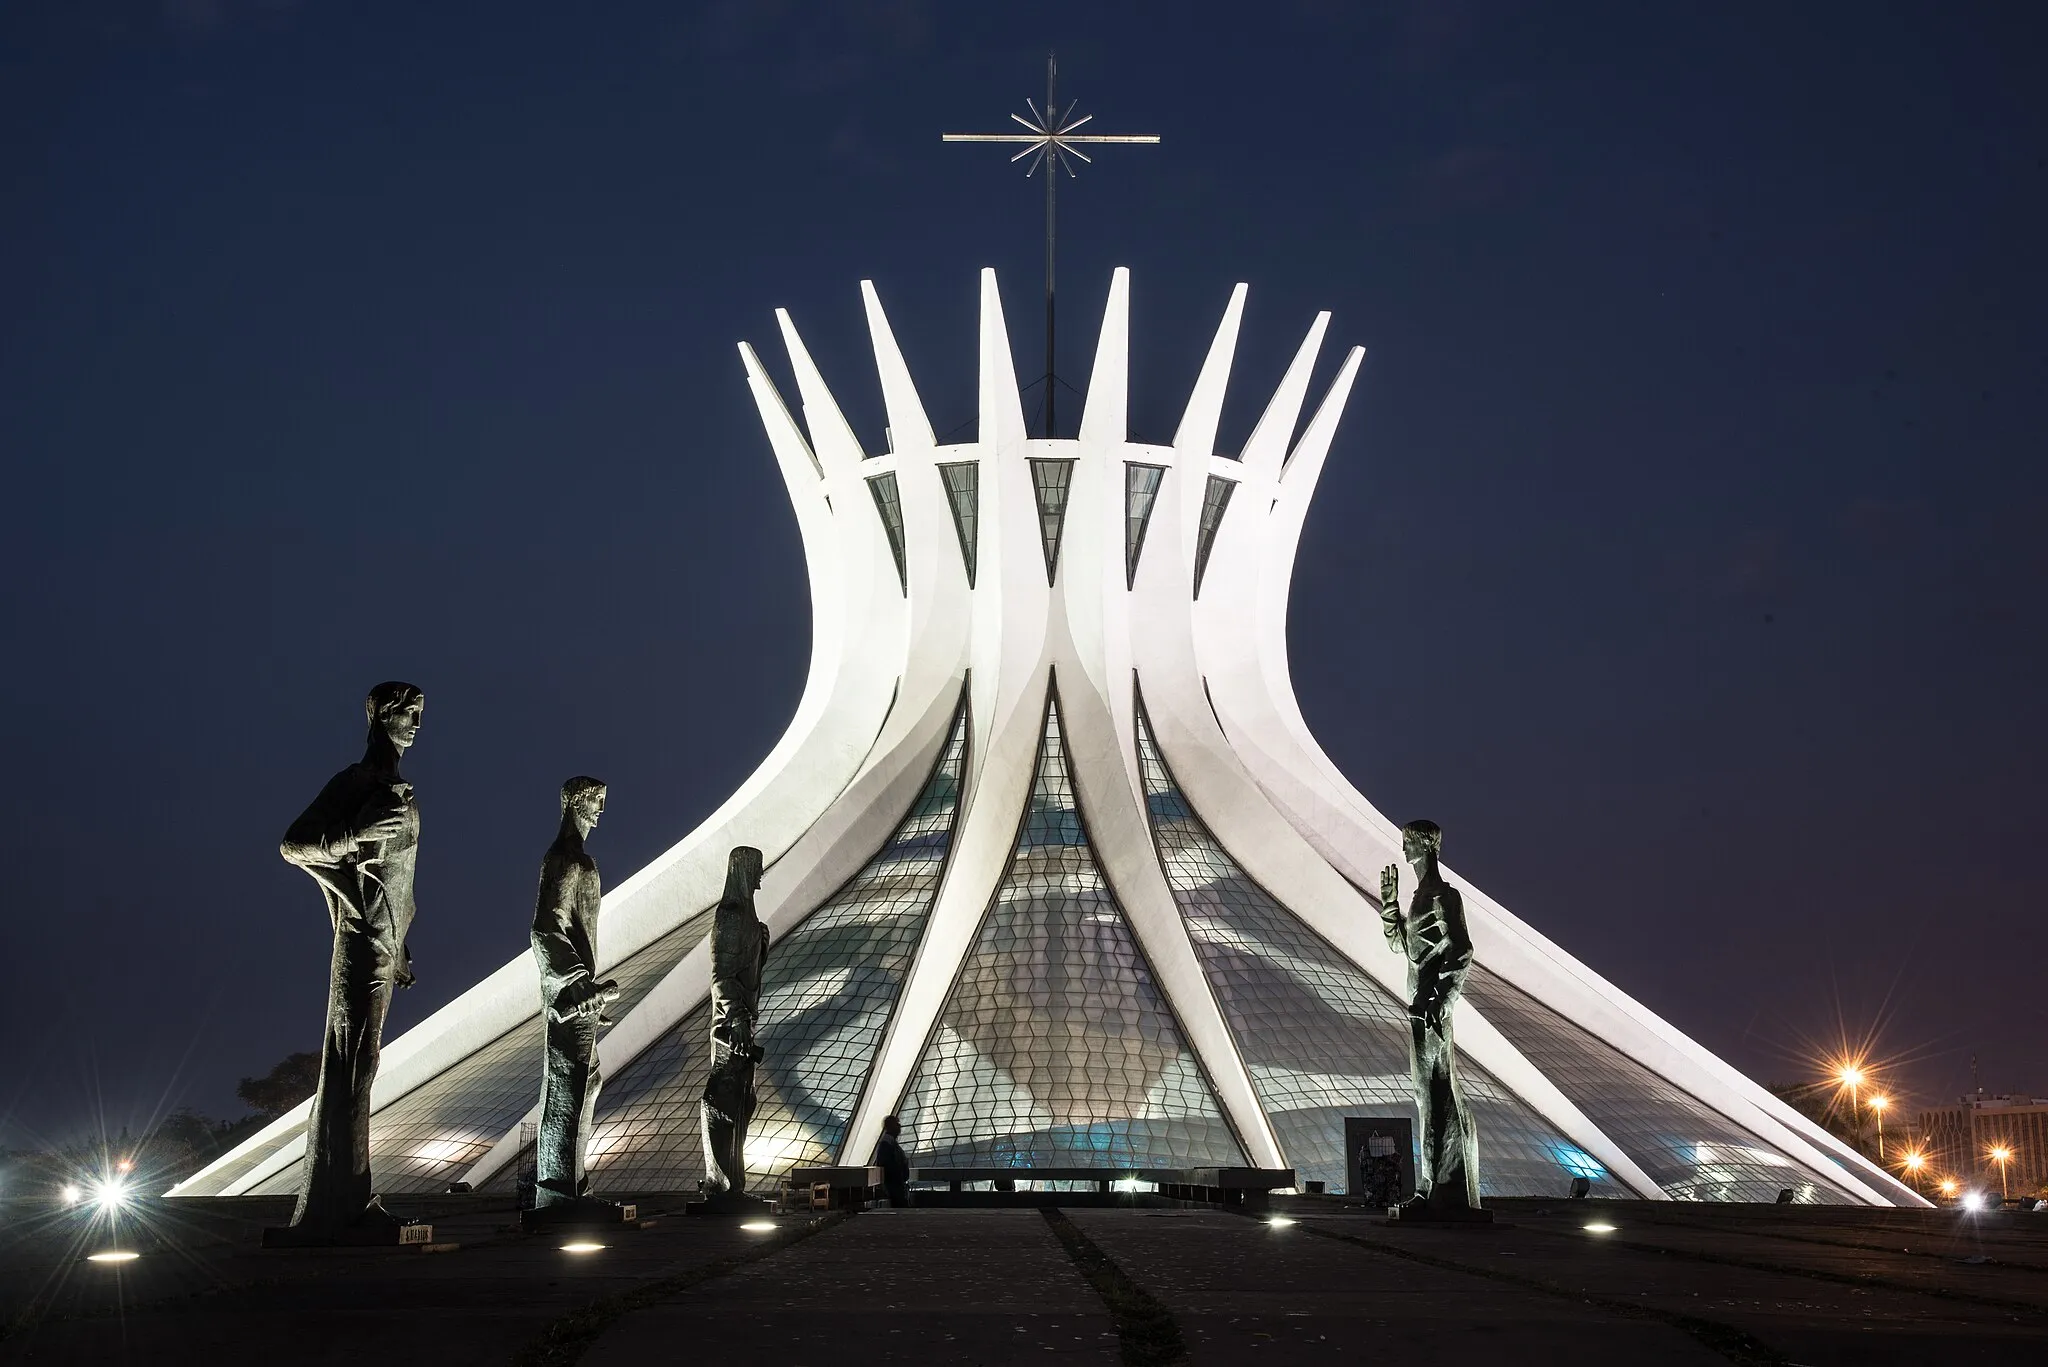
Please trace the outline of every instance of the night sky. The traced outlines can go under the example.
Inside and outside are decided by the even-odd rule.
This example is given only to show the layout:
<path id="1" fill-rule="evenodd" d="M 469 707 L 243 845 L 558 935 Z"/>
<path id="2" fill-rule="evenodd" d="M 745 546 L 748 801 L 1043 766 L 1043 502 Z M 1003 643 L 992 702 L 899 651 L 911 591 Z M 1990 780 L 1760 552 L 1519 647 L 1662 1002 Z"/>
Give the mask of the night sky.
<path id="1" fill-rule="evenodd" d="M 0 1144 L 138 1126 L 177 1104 L 235 1115 L 234 1082 L 319 1041 L 329 929 L 314 885 L 275 853 L 282 828 L 361 747 L 363 692 L 385 677 L 425 687 L 425 730 L 406 765 L 425 814 L 413 989 L 392 1033 L 525 949 L 535 874 L 569 773 L 607 777 L 611 809 L 591 848 L 615 884 L 689 830 L 766 754 L 798 698 L 809 645 L 799 539 L 734 351 L 749 338 L 788 387 L 771 309 L 788 306 L 871 451 L 883 425 L 856 285 L 876 281 L 940 434 L 972 434 L 977 268 L 998 268 L 1024 379 L 1039 373 L 1040 194 L 997 149 L 941 145 L 940 131 L 995 131 L 1042 90 L 1044 51 L 1104 130 L 1162 133 L 1160 148 L 1110 148 L 1062 190 L 1062 375 L 1083 384 L 1111 268 L 1133 269 L 1133 431 L 1168 439 L 1233 281 L 1252 285 L 1222 449 L 1241 443 L 1316 309 L 1335 313 L 1315 393 L 1352 343 L 1369 353 L 1307 527 L 1294 590 L 1293 673 L 1308 720 L 1333 758 L 1389 816 L 1442 822 L 1453 867 L 1689 1034 L 1765 1082 L 1806 1074 L 1811 1053 L 1866 1034 L 1918 1101 L 1986 1088 L 2048 1094 L 2042 676 L 2048 665 L 2048 81 L 2048 6 L 1261 2 L 1234 6 L 382 3 L 325 0 L 27 0 L 0 9 L 0 605 L 6 802 Z"/>

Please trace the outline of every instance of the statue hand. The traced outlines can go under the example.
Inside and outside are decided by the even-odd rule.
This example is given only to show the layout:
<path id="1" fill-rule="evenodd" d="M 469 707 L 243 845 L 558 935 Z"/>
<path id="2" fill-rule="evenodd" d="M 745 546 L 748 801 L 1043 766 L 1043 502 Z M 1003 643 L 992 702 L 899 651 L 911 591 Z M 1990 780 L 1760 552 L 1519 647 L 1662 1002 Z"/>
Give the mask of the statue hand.
<path id="1" fill-rule="evenodd" d="M 550 1013 L 558 1022 L 565 1022 L 587 1013 L 600 1006 L 601 989 L 589 976 L 581 976 L 572 980 L 559 991 L 550 1007 Z"/>
<path id="2" fill-rule="evenodd" d="M 367 799 L 358 813 L 355 824 L 355 837 L 358 843 L 375 843 L 398 837 L 405 832 L 407 821 L 406 801 L 399 790 L 402 785 L 391 785 L 383 792 Z"/>
<path id="3" fill-rule="evenodd" d="M 1383 911 L 1389 909 L 1398 910 L 1399 902 L 1399 870 L 1397 865 L 1390 864 L 1383 869 L 1381 876 L 1381 899 Z"/>

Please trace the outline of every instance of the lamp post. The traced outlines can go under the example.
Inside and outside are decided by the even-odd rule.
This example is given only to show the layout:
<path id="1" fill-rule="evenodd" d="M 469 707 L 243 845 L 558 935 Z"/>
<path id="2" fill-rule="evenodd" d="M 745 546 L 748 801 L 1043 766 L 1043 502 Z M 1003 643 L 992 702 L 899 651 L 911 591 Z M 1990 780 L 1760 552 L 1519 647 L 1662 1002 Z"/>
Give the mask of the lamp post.
<path id="1" fill-rule="evenodd" d="M 1852 1140 L 1860 1149 L 1859 1089 L 1866 1077 L 1860 1065 L 1855 1063 L 1845 1063 L 1839 1068 L 1835 1079 L 1839 1087 L 1848 1091 L 1850 1099 L 1850 1117 Z"/>
<path id="2" fill-rule="evenodd" d="M 1868 1106 L 1875 1113 L 1877 1129 L 1877 1156 L 1880 1166 L 1884 1161 L 1883 1116 L 1889 1104 L 1889 1098 L 1881 1094 L 1874 1095 Z"/>
<path id="3" fill-rule="evenodd" d="M 1989 1155 L 1999 1166 L 2001 1177 L 2001 1200 L 2007 1199 L 2009 1195 L 2007 1188 L 2007 1165 L 2014 1152 L 2008 1145 L 2000 1144 L 1990 1148 Z"/>

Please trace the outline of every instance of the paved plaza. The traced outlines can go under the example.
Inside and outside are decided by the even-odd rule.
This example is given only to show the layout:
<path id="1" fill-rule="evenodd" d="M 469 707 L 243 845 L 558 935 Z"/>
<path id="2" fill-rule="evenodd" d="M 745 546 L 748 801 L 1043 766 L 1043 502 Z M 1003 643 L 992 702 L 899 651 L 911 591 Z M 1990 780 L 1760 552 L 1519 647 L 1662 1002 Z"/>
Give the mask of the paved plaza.
<path id="1" fill-rule="evenodd" d="M 582 1254 L 519 1232 L 507 1207 L 437 1208 L 434 1251 L 261 1252 L 256 1232 L 285 1213 L 280 1201 L 158 1202 L 122 1246 L 141 1255 L 123 1264 L 84 1260 L 111 1242 L 73 1217 L 15 1204 L 0 1235 L 0 1362 L 124 1364 L 227 1362 L 641 1363 L 679 1359 L 792 1367 L 877 1363 L 1295 1363 L 1376 1360 L 1448 1364 L 1842 1364 L 2037 1364 L 2048 1360 L 2048 1215 L 1557 1201 L 1501 1201 L 1495 1227 L 1451 1230 L 1394 1226 L 1338 1199 L 1278 1198 L 1269 1212 L 1163 1206 L 915 1210 L 776 1217 L 761 1227 L 668 1214 Z"/>

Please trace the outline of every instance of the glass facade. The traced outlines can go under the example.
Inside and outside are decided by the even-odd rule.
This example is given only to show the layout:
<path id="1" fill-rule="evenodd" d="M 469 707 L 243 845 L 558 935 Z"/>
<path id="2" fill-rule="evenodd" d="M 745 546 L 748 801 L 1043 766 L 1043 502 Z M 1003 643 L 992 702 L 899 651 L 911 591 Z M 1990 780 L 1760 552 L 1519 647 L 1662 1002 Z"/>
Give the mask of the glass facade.
<path id="1" fill-rule="evenodd" d="M 1851 1197 L 1709 1107 L 1494 974 L 1475 966 L 1468 980 L 1467 998 L 1553 1083 L 1675 1200 L 1771 1202 L 1783 1188 L 1793 1189 L 1795 1203 L 1851 1203 Z"/>
<path id="2" fill-rule="evenodd" d="M 1061 459 L 1031 459 L 1030 464 L 1040 524 L 1042 543 L 1049 585 L 1054 582 L 1063 527 L 1063 521 L 1068 499 L 1073 461 Z"/>
<path id="3" fill-rule="evenodd" d="M 1136 463 L 1126 463 L 1126 552 L 1127 590 L 1134 584 L 1136 566 L 1141 553 L 1145 535 L 1165 467 Z"/>
<path id="4" fill-rule="evenodd" d="M 873 477 L 867 481 L 875 504 L 882 521 L 903 591 L 907 595 L 907 577 L 905 553 L 905 536 L 898 482 L 895 473 L 891 472 Z"/>
<path id="5" fill-rule="evenodd" d="M 1032 796 L 1008 867 L 898 1108 L 911 1161 L 922 1166 L 1135 1166 L 1242 1165 L 1243 1153 L 1091 852 L 1064 751 L 1057 702 L 1049 697 Z"/>
<path id="6" fill-rule="evenodd" d="M 1193 943 L 1287 1161 L 1302 1180 L 1318 1179 L 1341 1191 L 1346 1178 L 1342 1123 L 1346 1115 L 1415 1115 L 1409 1069 L 1407 1008 L 1248 877 L 1192 811 L 1163 761 L 1140 703 L 1138 713 L 1139 757 L 1159 856 Z M 1563 1136 L 1484 1069 L 1460 1055 L 1460 1077 L 1479 1137 L 1481 1186 L 1483 1195 L 1564 1195 L 1573 1177 L 1586 1176 L 1599 1196 L 1631 1195 L 1598 1161 Z"/>
<path id="7" fill-rule="evenodd" d="M 394 1194 L 440 1192 L 478 1160 L 539 1101 L 544 1043 L 537 996 L 534 1016 L 373 1114 L 371 1128 L 372 1169 L 377 1191 Z M 709 912 L 699 914 L 622 961 L 611 972 L 623 994 L 608 1014 L 619 1020 L 704 937 L 709 925 Z M 253 1189 L 256 1194 L 288 1194 L 298 1191 L 302 1163 L 295 1161 Z"/>
<path id="8" fill-rule="evenodd" d="M 764 972 L 757 1035 L 766 1055 L 756 1075 L 758 1105 L 748 1131 L 747 1158 L 751 1186 L 773 1188 L 792 1166 L 835 1163 L 934 903 L 951 845 L 966 757 L 968 723 L 964 691 L 945 746 L 916 801 L 884 846 L 856 875 L 772 947 Z M 698 1110 L 710 1063 L 707 1009 L 700 1009 L 637 1058 L 602 1092 L 589 1154 L 593 1186 L 616 1193 L 689 1190 L 705 1175 Z"/>
<path id="9" fill-rule="evenodd" d="M 1198 598 L 1216 533 L 1236 486 L 1234 481 L 1211 474 L 1207 482 L 1202 510 L 1200 514 L 1194 571 L 1194 596 Z"/>
<path id="10" fill-rule="evenodd" d="M 951 510 L 970 588 L 975 585 L 977 561 L 978 482 L 979 466 L 976 462 L 943 463 L 937 467 L 945 488 L 948 504 Z"/>

